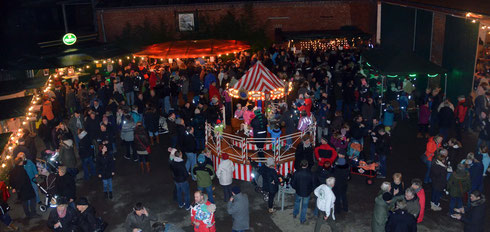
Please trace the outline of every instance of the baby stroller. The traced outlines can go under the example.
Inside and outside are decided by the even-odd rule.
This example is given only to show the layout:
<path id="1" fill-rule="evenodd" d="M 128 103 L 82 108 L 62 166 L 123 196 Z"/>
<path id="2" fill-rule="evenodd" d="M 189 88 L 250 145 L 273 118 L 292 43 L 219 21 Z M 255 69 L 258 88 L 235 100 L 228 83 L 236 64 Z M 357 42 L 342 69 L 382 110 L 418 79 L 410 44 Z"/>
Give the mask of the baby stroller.
<path id="1" fill-rule="evenodd" d="M 41 152 L 41 159 L 37 159 L 36 165 L 38 169 L 38 171 L 40 175 L 45 177 L 49 176 L 49 174 L 58 172 L 57 171 L 59 165 L 60 167 L 60 162 L 58 161 L 59 157 L 59 153 L 54 151 L 49 150 L 45 150 Z"/>
<path id="2" fill-rule="evenodd" d="M 366 184 L 370 185 L 374 183 L 374 178 L 376 178 L 377 172 L 377 170 L 379 166 L 379 164 L 372 161 L 365 161 L 355 158 L 351 160 L 351 174 L 359 175 L 361 176 L 365 176 L 366 178 Z"/>
<path id="3" fill-rule="evenodd" d="M 56 175 L 55 173 L 51 173 L 46 176 L 43 177 L 41 182 L 39 182 L 34 178 L 33 180 L 36 184 L 41 192 L 45 194 L 45 199 L 39 206 L 40 211 L 43 212 L 47 211 L 48 208 L 57 206 L 57 196 L 55 196 L 55 187 Z"/>

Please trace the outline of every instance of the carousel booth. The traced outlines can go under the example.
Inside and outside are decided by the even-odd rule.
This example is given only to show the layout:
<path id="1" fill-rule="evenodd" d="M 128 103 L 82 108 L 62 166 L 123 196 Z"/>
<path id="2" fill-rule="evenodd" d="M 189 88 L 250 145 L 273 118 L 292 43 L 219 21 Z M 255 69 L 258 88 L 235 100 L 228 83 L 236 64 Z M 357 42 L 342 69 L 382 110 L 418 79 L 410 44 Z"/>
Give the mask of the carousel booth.
<path id="1" fill-rule="evenodd" d="M 227 154 L 229 158 L 235 165 L 234 178 L 240 180 L 251 181 L 252 169 L 251 162 L 263 163 L 271 156 L 279 167 L 278 172 L 284 176 L 294 171 L 293 166 L 296 146 L 304 135 L 309 133 L 315 139 L 316 127 L 316 123 L 311 124 L 305 131 L 291 134 L 285 134 L 283 129 L 280 138 L 272 138 L 268 132 L 266 138 L 254 138 L 250 135 L 245 135 L 242 131 L 238 131 L 243 120 L 232 118 L 231 121 L 232 127 L 223 128 L 225 123 L 214 126 L 206 124 L 206 147 L 211 149 L 214 165 L 217 169 L 222 160 L 223 154 Z M 270 110 L 263 110 L 273 105 L 276 100 L 283 99 L 291 90 L 291 88 L 263 65 L 260 61 L 257 61 L 244 75 L 235 85 L 229 88 L 230 96 L 235 99 L 239 99 L 248 100 L 252 104 L 261 109 L 263 113 L 268 114 Z M 257 145 L 263 143 L 263 149 L 259 149 Z M 263 154 L 263 158 L 258 154 Z"/>

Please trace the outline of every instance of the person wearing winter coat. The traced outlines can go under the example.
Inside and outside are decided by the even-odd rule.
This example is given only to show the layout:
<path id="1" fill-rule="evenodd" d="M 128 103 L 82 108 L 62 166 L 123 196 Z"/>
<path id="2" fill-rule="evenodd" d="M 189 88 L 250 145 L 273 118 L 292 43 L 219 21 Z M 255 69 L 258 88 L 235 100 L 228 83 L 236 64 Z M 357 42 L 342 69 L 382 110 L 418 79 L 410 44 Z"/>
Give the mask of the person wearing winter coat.
<path id="1" fill-rule="evenodd" d="M 28 218 L 32 217 L 37 216 L 36 209 L 36 201 L 35 197 L 36 197 L 34 190 L 28 175 L 24 167 L 24 158 L 18 157 L 14 160 L 15 164 L 15 167 L 13 167 L 9 174 L 9 185 L 12 189 L 12 193 L 17 193 L 19 199 L 22 203 L 23 209 L 25 214 Z"/>
<path id="2" fill-rule="evenodd" d="M 120 136 L 123 144 L 126 149 L 126 152 L 124 156 L 125 159 L 131 159 L 131 155 L 132 155 L 133 161 L 136 162 L 138 161 L 134 140 L 134 132 L 136 125 L 131 116 L 132 115 L 124 115 L 121 123 L 122 123 Z"/>
<path id="3" fill-rule="evenodd" d="M 68 123 L 68 127 L 74 138 L 76 138 L 76 137 L 78 134 L 79 129 L 84 129 L 85 122 L 81 116 L 80 112 L 79 111 L 75 111 L 70 119 Z M 77 144 L 78 146 L 78 141 Z"/>
<path id="4" fill-rule="evenodd" d="M 195 232 L 216 232 L 215 217 L 216 205 L 209 201 L 208 200 L 208 196 L 201 191 L 196 191 L 194 194 L 195 205 L 191 209 L 191 221 L 193 225 Z"/>
<path id="5" fill-rule="evenodd" d="M 470 203 L 467 207 L 454 210 L 459 214 L 452 214 L 451 217 L 461 220 L 464 224 L 464 232 L 481 232 L 485 231 L 486 211 L 485 207 L 486 201 L 485 197 L 479 190 L 474 190 L 470 195 Z"/>
<path id="6" fill-rule="evenodd" d="M 308 169 L 308 163 L 306 160 L 302 160 L 300 166 L 301 164 L 301 169 L 295 171 L 291 182 L 291 186 L 296 190 L 295 201 L 293 213 L 293 217 L 296 218 L 299 212 L 301 206 L 300 223 L 304 224 L 306 220 L 306 215 L 310 198 L 310 196 L 314 189 L 315 185 L 315 179 L 310 169 Z"/>
<path id="7" fill-rule="evenodd" d="M 381 178 L 386 177 L 386 162 L 387 156 L 389 156 L 391 149 L 390 137 L 388 133 L 387 134 L 384 128 L 380 128 L 377 132 L 378 135 L 374 141 L 375 151 L 380 163 L 380 174 L 382 174 L 377 177 Z"/>
<path id="8" fill-rule="evenodd" d="M 232 230 L 235 231 L 242 231 L 249 230 L 250 226 L 249 225 L 249 203 L 248 196 L 244 193 L 242 193 L 239 186 L 234 186 L 231 191 L 232 191 L 232 196 L 227 204 L 227 212 L 231 215 L 233 219 L 233 223 Z"/>
<path id="9" fill-rule="evenodd" d="M 420 203 L 418 197 L 415 192 L 415 190 L 411 188 L 407 188 L 404 192 L 404 199 L 406 202 L 406 208 L 407 212 L 414 216 L 415 219 L 419 216 L 420 212 Z"/>
<path id="10" fill-rule="evenodd" d="M 68 201 L 65 199 L 59 199 L 57 207 L 52 209 L 49 215 L 47 223 L 48 228 L 55 232 L 70 232 L 79 231 L 77 214 L 76 210 L 72 207 L 68 206 Z"/>
<path id="11" fill-rule="evenodd" d="M 53 129 L 53 127 L 46 117 L 43 117 L 40 125 L 39 126 L 37 133 L 38 135 L 42 140 L 46 148 L 47 149 L 51 149 L 53 148 L 51 132 Z"/>
<path id="12" fill-rule="evenodd" d="M 77 166 L 77 160 L 75 154 L 73 140 L 71 139 L 63 139 L 60 144 L 59 153 L 59 155 L 60 161 L 62 165 L 67 167 L 68 171 L 71 175 L 76 175 L 77 171 L 78 173 Z"/>
<path id="13" fill-rule="evenodd" d="M 348 202 L 347 197 L 348 181 L 350 174 L 350 166 L 348 162 L 343 154 L 339 154 L 339 157 L 335 163 L 335 167 L 333 171 L 333 174 L 336 180 L 335 186 L 334 186 L 333 190 L 336 197 L 335 207 L 338 214 L 343 211 L 348 212 Z"/>
<path id="14" fill-rule="evenodd" d="M 98 177 L 102 180 L 103 186 L 103 190 L 105 198 L 111 199 L 113 198 L 112 179 L 115 174 L 115 162 L 112 153 L 108 152 L 108 149 L 106 145 L 102 145 L 99 147 L 100 151 L 99 154 L 97 158 L 97 171 Z"/>
<path id="15" fill-rule="evenodd" d="M 316 222 L 314 231 L 319 232 L 324 222 L 329 225 L 332 232 L 341 231 L 343 230 L 336 224 L 335 219 L 335 212 L 334 208 L 336 198 L 332 190 L 335 185 L 335 177 L 331 177 L 326 180 L 326 183 L 321 185 L 317 187 L 314 191 L 315 196 L 317 196 L 317 202 L 316 206 L 321 212 L 320 216 L 318 217 Z"/>
<path id="16" fill-rule="evenodd" d="M 148 135 L 148 133 L 143 126 L 141 122 L 138 122 L 137 125 L 134 130 L 134 143 L 136 152 L 138 155 L 140 164 L 141 174 L 145 173 L 145 163 L 146 165 L 146 172 L 150 174 L 150 138 Z"/>
<path id="17" fill-rule="evenodd" d="M 388 212 L 390 208 L 392 203 L 393 195 L 390 193 L 391 189 L 391 184 L 388 182 L 383 182 L 381 186 L 381 191 L 375 199 L 375 204 L 373 212 L 373 216 L 371 225 L 372 229 L 372 232 L 384 232 L 385 228 L 388 218 Z"/>
<path id="18" fill-rule="evenodd" d="M 442 149 L 437 157 L 433 163 L 431 169 L 432 188 L 431 199 L 431 210 L 435 211 L 439 211 L 443 208 L 440 207 L 439 201 L 447 184 L 447 167 L 446 163 L 447 154 L 447 150 Z"/>
<path id="19" fill-rule="evenodd" d="M 177 197 L 177 201 L 179 205 L 179 209 L 185 207 L 186 211 L 190 209 L 190 190 L 188 181 L 189 173 L 186 168 L 186 161 L 185 161 L 181 151 L 179 151 L 174 148 L 170 148 L 170 166 L 173 173 L 173 179 L 176 187 Z M 185 198 L 182 200 L 182 196 Z"/>
<path id="20" fill-rule="evenodd" d="M 197 186 L 200 191 L 206 191 L 207 194 L 210 202 L 214 204 L 213 192 L 212 185 L 212 180 L 214 179 L 215 175 L 214 168 L 210 165 L 205 163 L 206 159 L 204 155 L 200 154 L 197 159 L 197 163 L 194 167 L 192 171 L 193 175 L 195 175 L 197 180 Z"/>
<path id="21" fill-rule="evenodd" d="M 334 163 L 337 158 L 337 151 L 332 147 L 328 144 L 328 138 L 326 135 L 320 140 L 322 144 L 314 149 L 315 158 L 316 158 L 318 162 L 318 166 L 323 167 L 324 163 L 328 161 L 332 164 Z"/>
<path id="22" fill-rule="evenodd" d="M 197 164 L 197 143 L 196 139 L 194 135 L 195 131 L 194 127 L 190 126 L 189 125 L 186 129 L 185 134 L 183 138 L 183 144 L 184 142 L 185 146 L 183 146 L 182 151 L 185 155 L 186 157 L 186 161 L 185 166 L 188 172 L 190 173 L 192 168 Z M 192 176 L 193 180 L 195 180 L 195 176 L 193 174 Z"/>
<path id="23" fill-rule="evenodd" d="M 420 208 L 420 210 L 417 219 L 417 223 L 419 223 L 423 221 L 425 210 L 425 203 L 426 199 L 425 195 L 425 191 L 422 186 L 422 181 L 419 179 L 413 179 L 411 183 L 411 188 L 413 189 L 417 196 Z"/>
<path id="24" fill-rule="evenodd" d="M 470 192 L 471 184 L 470 175 L 468 171 L 466 171 L 464 164 L 459 163 L 455 172 L 452 173 L 448 181 L 447 186 L 447 190 L 451 198 L 450 201 L 450 213 L 453 214 L 455 213 L 454 209 L 463 207 L 463 200 L 464 194 Z"/>
<path id="25" fill-rule="evenodd" d="M 67 173 L 67 167 L 65 166 L 59 166 L 58 169 L 58 174 L 56 175 L 55 184 L 55 190 L 54 192 L 60 197 L 64 197 L 69 203 L 73 203 L 73 202 L 76 198 L 76 189 L 75 178 L 71 174 Z"/>
<path id="26" fill-rule="evenodd" d="M 125 231 L 128 232 L 141 231 L 145 232 L 147 231 L 151 231 L 151 221 L 155 221 L 157 220 L 155 216 L 154 215 L 149 213 L 149 211 L 141 202 L 137 202 L 133 208 L 131 213 L 128 214 L 125 221 Z"/>
<path id="27" fill-rule="evenodd" d="M 17 154 L 17 157 L 21 157 L 24 162 L 23 164 L 24 168 L 26 171 L 32 186 L 36 196 L 36 202 L 40 202 L 40 201 L 37 184 L 36 185 L 35 178 L 39 177 L 38 176 L 38 169 L 36 165 L 30 160 L 26 158 L 24 153 L 22 152 L 21 152 Z"/>
<path id="28" fill-rule="evenodd" d="M 304 160 L 308 161 L 308 167 L 310 168 L 314 165 L 313 156 L 314 151 L 311 144 L 310 137 L 309 135 L 304 135 L 302 139 L 302 143 L 298 144 L 295 153 L 294 169 L 299 171 L 301 161 Z"/>
<path id="29" fill-rule="evenodd" d="M 92 143 L 87 135 L 86 131 L 80 129 L 77 136 L 80 142 L 79 143 L 79 156 L 82 163 L 82 165 L 84 173 L 84 179 L 88 181 L 91 177 L 96 175 L 96 172 L 94 163 L 93 159 L 94 151 L 92 147 Z"/>
<path id="30" fill-rule="evenodd" d="M 253 137 L 258 139 L 267 137 L 267 127 L 268 121 L 266 117 L 261 113 L 260 109 L 254 111 L 255 116 L 252 120 L 250 124 L 250 125 L 253 129 Z M 264 157 L 263 146 L 264 148 L 264 142 L 257 142 L 254 144 L 256 144 L 258 151 L 258 156 L 260 157 Z"/>
<path id="31" fill-rule="evenodd" d="M 149 131 L 151 145 L 154 145 L 155 141 L 158 145 L 160 143 L 158 129 L 159 121 L 159 117 L 157 112 L 155 108 L 153 107 L 149 107 L 146 111 L 143 116 L 144 120 L 143 119 L 145 128 Z"/>
<path id="32" fill-rule="evenodd" d="M 415 217 L 411 213 L 407 211 L 407 203 L 404 199 L 400 199 L 395 203 L 396 207 L 394 211 L 390 215 L 386 224 L 385 229 L 386 232 L 417 232 L 417 225 Z"/>
<path id="33" fill-rule="evenodd" d="M 422 138 L 425 136 L 427 139 L 429 135 L 428 132 L 428 131 L 430 115 L 431 113 L 429 107 L 429 103 L 427 102 L 424 103 L 419 106 L 419 110 L 418 131 L 417 138 Z"/>
<path id="34" fill-rule="evenodd" d="M 449 130 L 451 129 L 454 122 L 454 107 L 451 102 L 447 99 L 439 106 L 438 110 L 439 128 L 439 132 L 442 137 L 444 138 L 443 141 L 447 141 Z"/>
<path id="35" fill-rule="evenodd" d="M 219 180 L 220 185 L 223 187 L 224 195 L 224 200 L 225 202 L 229 202 L 229 200 L 232 195 L 231 187 L 233 179 L 234 167 L 233 161 L 229 160 L 229 155 L 223 152 L 222 156 L 222 160 L 218 167 L 217 173 L 216 174 Z"/>
<path id="36" fill-rule="evenodd" d="M 267 157 L 266 165 L 264 165 L 259 168 L 259 172 L 263 179 L 263 188 L 262 186 L 263 191 L 267 192 L 268 194 L 268 209 L 269 213 L 273 213 L 274 211 L 273 205 L 275 196 L 278 191 L 279 187 L 279 178 L 275 169 L 275 162 L 273 158 L 269 157 L 268 159 Z"/>
<path id="37" fill-rule="evenodd" d="M 77 224 L 80 230 L 80 232 L 93 232 L 97 230 L 97 221 L 95 208 L 91 205 L 89 204 L 88 200 L 84 197 L 80 197 L 75 203 L 77 211 Z"/>
<path id="38" fill-rule="evenodd" d="M 433 157 L 434 157 L 436 152 L 442 145 L 443 138 L 442 137 L 437 135 L 438 136 L 430 137 L 428 141 L 426 147 L 426 151 L 424 155 L 422 156 L 422 160 L 425 164 L 427 168 L 426 174 L 423 182 L 427 184 L 431 182 L 431 178 L 430 176 L 432 164 Z"/>

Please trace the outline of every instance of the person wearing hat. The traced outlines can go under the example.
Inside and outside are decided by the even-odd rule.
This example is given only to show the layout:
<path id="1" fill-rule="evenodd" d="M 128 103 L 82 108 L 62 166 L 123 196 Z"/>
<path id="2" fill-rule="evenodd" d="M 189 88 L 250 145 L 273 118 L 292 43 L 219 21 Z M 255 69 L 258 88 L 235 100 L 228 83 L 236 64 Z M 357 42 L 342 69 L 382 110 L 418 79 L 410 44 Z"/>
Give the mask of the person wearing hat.
<path id="1" fill-rule="evenodd" d="M 387 221 L 386 226 L 386 232 L 410 231 L 417 231 L 417 223 L 415 219 L 408 209 L 408 204 L 405 200 L 401 199 L 400 199 L 395 202 L 396 207 L 390 215 Z"/>
<path id="2" fill-rule="evenodd" d="M 273 205 L 275 196 L 278 191 L 279 185 L 279 178 L 277 173 L 275 169 L 275 162 L 273 158 L 269 157 L 268 159 L 267 157 L 266 165 L 261 166 L 259 170 L 259 172 L 262 176 L 263 180 L 263 191 L 268 192 L 268 203 L 269 213 L 273 213 L 274 211 Z"/>
<path id="3" fill-rule="evenodd" d="M 230 159 L 229 161 L 229 156 L 226 152 L 222 154 L 222 159 L 218 167 L 217 173 L 216 174 L 219 180 L 220 185 L 223 187 L 224 195 L 224 202 L 228 202 L 232 194 L 231 187 L 233 179 L 234 168 L 234 164 Z"/>
<path id="4" fill-rule="evenodd" d="M 47 221 L 47 225 L 52 231 L 59 232 L 68 232 L 77 231 L 78 227 L 77 222 L 78 220 L 77 213 L 73 207 L 68 207 L 68 200 L 62 196 L 58 200 L 56 208 L 53 208 L 50 213 Z"/>
<path id="5" fill-rule="evenodd" d="M 241 192 L 240 186 L 234 186 L 231 190 L 233 196 L 228 200 L 227 206 L 227 212 L 231 215 L 233 219 L 233 223 L 232 230 L 235 231 L 244 231 L 249 230 L 249 203 L 248 196 Z"/>
<path id="6" fill-rule="evenodd" d="M 80 197 L 76 202 L 75 204 L 78 212 L 77 219 L 78 217 L 78 227 L 84 232 L 91 232 L 96 231 L 97 227 L 97 221 L 95 208 L 89 204 L 88 200 L 84 197 Z"/>
<path id="7" fill-rule="evenodd" d="M 328 144 L 328 139 L 327 135 L 324 135 L 321 139 L 321 145 L 315 148 L 314 151 L 315 156 L 318 162 L 318 166 L 323 167 L 323 164 L 327 161 L 333 164 L 337 158 L 338 155 L 336 150 Z"/>
<path id="8" fill-rule="evenodd" d="M 391 187 L 391 183 L 389 182 L 383 182 L 381 186 L 381 191 L 375 199 L 375 204 L 373 212 L 372 225 L 371 223 L 372 228 L 372 232 L 385 232 L 385 226 L 388 219 L 388 211 L 390 207 L 393 197 L 394 196 L 390 193 Z"/>
<path id="9" fill-rule="evenodd" d="M 197 163 L 194 167 L 191 174 L 195 175 L 197 182 L 197 186 L 200 191 L 206 191 L 207 194 L 210 202 L 214 204 L 213 192 L 212 185 L 212 180 L 214 179 L 215 175 L 214 169 L 210 164 L 206 164 L 206 158 L 204 154 L 200 154 L 197 159 Z"/>

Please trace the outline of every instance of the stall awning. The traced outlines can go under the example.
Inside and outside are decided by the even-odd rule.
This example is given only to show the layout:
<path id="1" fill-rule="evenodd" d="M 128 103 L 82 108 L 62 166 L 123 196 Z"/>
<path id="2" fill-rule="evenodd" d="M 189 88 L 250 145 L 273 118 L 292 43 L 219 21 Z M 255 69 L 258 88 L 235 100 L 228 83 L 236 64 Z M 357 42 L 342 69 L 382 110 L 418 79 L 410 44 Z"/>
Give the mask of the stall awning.
<path id="1" fill-rule="evenodd" d="M 2 96 L 17 93 L 26 90 L 34 89 L 42 87 L 47 82 L 48 78 L 49 77 L 34 77 L 36 78 L 32 78 L 15 80 L 4 81 L 0 82 L 0 96 Z"/>
<path id="2" fill-rule="evenodd" d="M 350 38 L 357 38 L 359 37 L 363 39 L 369 38 L 370 35 L 358 29 L 354 28 L 355 29 L 350 29 L 328 30 L 302 31 L 285 31 L 281 32 L 279 36 L 284 40 L 306 40 L 323 39 Z"/>
<path id="3" fill-rule="evenodd" d="M 365 51 L 362 54 L 362 60 L 366 62 L 370 66 L 381 74 L 384 75 L 392 75 L 429 74 L 427 75 L 445 74 L 447 71 L 442 67 L 416 55 L 414 52 L 384 48 L 378 48 Z"/>
<path id="4" fill-rule="evenodd" d="M 210 40 L 197 40 L 175 41 L 156 44 L 148 46 L 141 51 L 134 54 L 136 56 L 141 56 L 153 58 L 175 59 L 176 58 L 196 58 L 204 56 L 212 56 L 225 55 L 228 53 L 238 52 L 250 49 L 250 45 L 242 41 L 232 40 L 216 40 L 212 39 Z"/>
<path id="5" fill-rule="evenodd" d="M 31 102 L 32 96 L 26 96 L 24 97 L 14 98 L 0 101 L 0 120 L 3 120 L 17 117 L 24 116 Z"/>

